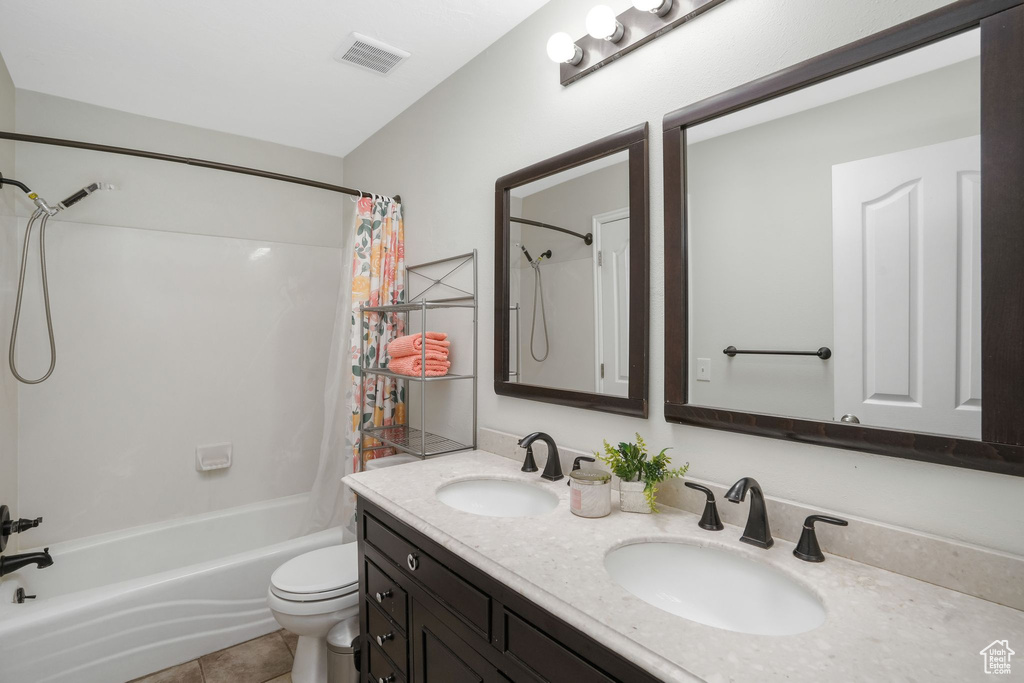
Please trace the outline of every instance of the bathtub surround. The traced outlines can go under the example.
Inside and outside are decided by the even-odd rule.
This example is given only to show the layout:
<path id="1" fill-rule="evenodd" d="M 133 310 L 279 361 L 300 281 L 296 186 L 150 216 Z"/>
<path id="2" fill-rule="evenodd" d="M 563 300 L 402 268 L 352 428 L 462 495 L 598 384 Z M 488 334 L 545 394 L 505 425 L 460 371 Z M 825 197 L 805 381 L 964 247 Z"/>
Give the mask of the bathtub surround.
<path id="1" fill-rule="evenodd" d="M 399 187 L 419 230 L 409 234 L 408 249 L 424 260 L 457 250 L 481 249 L 482 301 L 493 300 L 493 184 L 501 175 L 646 120 L 658 132 L 666 113 L 793 64 L 947 4 L 944 0 L 908 0 L 892 3 L 730 0 L 703 16 L 565 89 L 556 81 L 557 68 L 539 48 L 553 32 L 577 25 L 592 3 L 588 0 L 551 1 L 345 157 L 348 184 Z M 667 423 L 663 414 L 664 312 L 658 284 L 664 282 L 662 155 L 661 135 L 650 135 L 651 274 L 650 420 L 643 421 L 482 393 L 479 402 L 480 425 L 516 434 L 546 428 L 558 442 L 598 449 L 602 438 L 615 442 L 628 439 L 638 429 L 652 443 L 674 446 L 673 459 L 690 463 L 692 475 L 727 483 L 753 474 L 769 494 L 835 512 L 838 516 L 871 519 L 976 546 L 1024 556 L 1024 479 Z M 492 367 L 492 306 L 481 307 L 481 367 Z M 454 395 L 447 405 L 432 407 L 440 421 L 466 412 L 470 407 Z M 458 187 L 460 222 L 450 221 L 451 187 Z M 398 155 L 409 160 L 401 166 L 378 162 Z M 821 537 L 849 530 L 820 529 Z M 468 150 L 472 153 L 453 155 L 450 150 Z"/>
<path id="2" fill-rule="evenodd" d="M 54 374 L 46 383 L 19 391 L 19 498 L 47 520 L 24 544 L 41 545 L 308 492 L 316 474 L 323 419 L 322 397 L 340 280 L 347 264 L 342 251 L 353 205 L 346 195 L 229 173 L 96 152 L 18 143 L 18 174 L 48 197 L 99 179 L 118 189 L 97 194 L 50 222 L 47 258 L 59 359 Z M 19 89 L 17 132 L 93 141 L 218 160 L 337 183 L 343 179 L 339 158 L 143 117 Z M 34 373 L 46 358 L 38 278 L 28 280 L 18 355 L 25 372 Z M 193 465 L 197 445 L 232 442 L 234 463 L 228 469 L 200 474 Z M 23 217 L 30 203 L 18 197 L 18 209 Z M 10 327 L 6 314 L 0 328 Z"/>
<path id="3" fill-rule="evenodd" d="M 15 209 L 16 189 L 5 187 L 0 193 L 0 347 L 3 351 L 3 365 L 6 366 L 6 351 L 8 347 L 17 285 L 17 246 Z M 18 383 L 5 366 L 0 372 L 0 504 L 7 504 L 11 509 L 11 514 L 16 517 L 19 510 L 17 497 L 18 399 Z M 16 92 L 2 56 L 0 56 L 0 130 L 12 130 L 15 126 L 15 100 Z M 15 178 L 15 144 L 8 141 L 0 141 L 0 173 Z M 18 541 L 13 537 L 7 550 L 17 553 Z"/>

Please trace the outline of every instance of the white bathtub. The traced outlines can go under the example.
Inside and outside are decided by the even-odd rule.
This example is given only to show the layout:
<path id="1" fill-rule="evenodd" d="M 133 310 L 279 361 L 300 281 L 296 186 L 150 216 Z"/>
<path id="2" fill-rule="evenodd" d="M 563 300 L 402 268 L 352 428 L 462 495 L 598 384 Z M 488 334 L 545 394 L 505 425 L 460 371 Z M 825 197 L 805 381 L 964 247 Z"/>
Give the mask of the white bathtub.
<path id="1" fill-rule="evenodd" d="M 265 603 L 271 573 L 285 561 L 306 551 L 344 542 L 341 528 L 294 538 L 309 494 L 305 494 L 164 523 L 144 526 L 50 546 L 55 565 L 42 571 L 26 567 L 0 582 L 0 683 L 115 683 L 129 680 L 274 631 L 278 627 Z M 39 598 L 15 605 L 10 599 L 18 585 Z"/>

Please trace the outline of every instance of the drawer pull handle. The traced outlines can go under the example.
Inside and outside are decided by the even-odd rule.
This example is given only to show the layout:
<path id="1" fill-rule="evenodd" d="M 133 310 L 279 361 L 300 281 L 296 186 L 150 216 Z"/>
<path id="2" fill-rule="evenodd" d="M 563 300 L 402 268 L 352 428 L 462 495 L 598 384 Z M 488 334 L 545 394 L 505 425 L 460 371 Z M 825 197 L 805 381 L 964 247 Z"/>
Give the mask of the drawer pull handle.
<path id="1" fill-rule="evenodd" d="M 393 633 L 389 633 L 381 635 L 376 636 L 376 640 L 379 646 L 383 647 L 387 641 L 393 639 Z"/>
<path id="2" fill-rule="evenodd" d="M 407 565 L 411 571 L 416 571 L 419 566 L 419 559 L 417 554 L 411 553 L 407 557 Z"/>
<path id="3" fill-rule="evenodd" d="M 392 597 L 393 594 L 391 590 L 387 590 L 383 592 L 379 592 L 375 593 L 375 598 L 378 603 L 382 603 L 384 599 Z"/>
<path id="4" fill-rule="evenodd" d="M 392 683 L 395 681 L 395 677 L 392 673 L 385 677 L 378 677 L 378 683 Z"/>

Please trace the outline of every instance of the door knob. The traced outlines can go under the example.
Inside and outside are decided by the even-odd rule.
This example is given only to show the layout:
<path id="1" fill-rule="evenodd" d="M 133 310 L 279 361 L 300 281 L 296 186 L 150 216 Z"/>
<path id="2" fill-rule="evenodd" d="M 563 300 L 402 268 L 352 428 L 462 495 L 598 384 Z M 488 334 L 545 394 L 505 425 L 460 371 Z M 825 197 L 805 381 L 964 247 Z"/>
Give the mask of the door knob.
<path id="1" fill-rule="evenodd" d="M 377 636 L 376 640 L 379 646 L 383 647 L 385 643 L 389 640 L 393 639 L 393 633 L 389 633 Z"/>
<path id="2" fill-rule="evenodd" d="M 859 424 L 860 422 L 856 415 L 850 414 L 846 414 L 839 420 L 844 423 Z"/>
<path id="3" fill-rule="evenodd" d="M 382 592 L 375 592 L 375 598 L 378 603 L 382 603 L 384 599 L 389 598 L 393 595 L 391 590 L 386 590 Z"/>

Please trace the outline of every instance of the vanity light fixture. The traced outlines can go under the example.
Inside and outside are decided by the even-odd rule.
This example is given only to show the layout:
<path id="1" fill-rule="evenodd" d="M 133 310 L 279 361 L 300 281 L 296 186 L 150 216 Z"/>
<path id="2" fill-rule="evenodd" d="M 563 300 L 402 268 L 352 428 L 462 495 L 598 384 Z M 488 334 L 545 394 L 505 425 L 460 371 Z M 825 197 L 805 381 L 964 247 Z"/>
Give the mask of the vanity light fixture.
<path id="1" fill-rule="evenodd" d="M 603 40 L 613 43 L 619 42 L 625 34 L 625 29 L 622 23 L 618 21 L 613 10 L 608 5 L 596 5 L 591 9 L 586 18 L 586 27 L 590 36 L 596 39 Z"/>
<path id="2" fill-rule="evenodd" d="M 563 63 L 571 65 L 577 65 L 583 60 L 583 51 L 579 46 L 575 44 L 570 35 L 564 32 L 559 32 L 552 35 L 548 41 L 547 46 L 547 53 L 549 58 L 557 63 Z"/>
<path id="3" fill-rule="evenodd" d="M 637 10 L 650 13 L 660 17 L 665 16 L 672 8 L 673 0 L 633 0 L 633 5 Z"/>
<path id="4" fill-rule="evenodd" d="M 550 59 L 560 64 L 559 82 L 565 86 L 607 65 L 635 49 L 697 17 L 728 0 L 632 0 L 632 6 L 617 16 L 608 5 L 600 4 L 593 7 L 587 15 L 585 23 L 587 34 L 574 41 L 567 33 L 555 33 L 547 42 L 547 52 Z"/>

